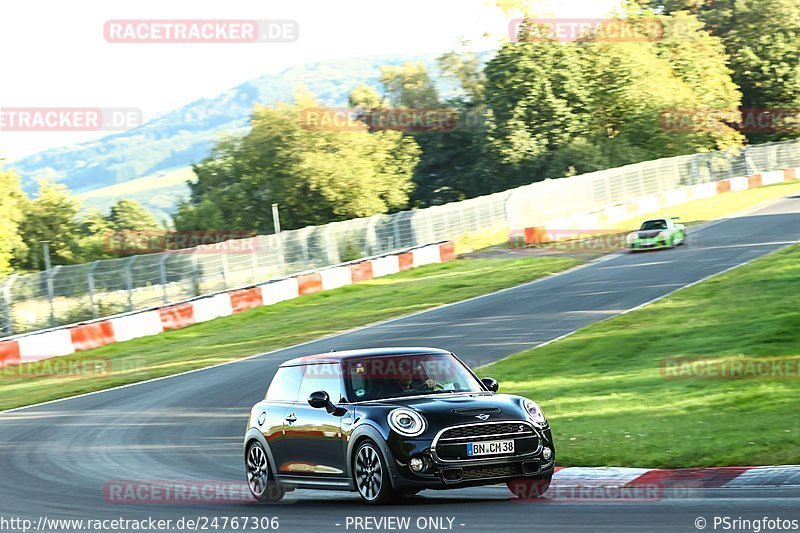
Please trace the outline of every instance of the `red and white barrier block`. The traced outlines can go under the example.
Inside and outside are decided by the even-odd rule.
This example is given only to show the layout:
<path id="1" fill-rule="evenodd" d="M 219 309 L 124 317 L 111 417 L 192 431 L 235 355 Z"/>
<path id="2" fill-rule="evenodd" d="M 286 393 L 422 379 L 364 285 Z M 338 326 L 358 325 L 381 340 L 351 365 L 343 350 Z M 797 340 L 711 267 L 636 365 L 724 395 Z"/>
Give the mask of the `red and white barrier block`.
<path id="1" fill-rule="evenodd" d="M 68 355 L 113 343 L 153 335 L 203 322 L 325 290 L 330 290 L 424 265 L 449 261 L 456 257 L 452 241 L 424 246 L 404 252 L 337 266 L 284 279 L 272 281 L 255 286 L 216 294 L 158 308 L 119 316 L 103 320 L 59 328 L 39 333 L 34 333 L 0 341 L 0 367 Z"/>

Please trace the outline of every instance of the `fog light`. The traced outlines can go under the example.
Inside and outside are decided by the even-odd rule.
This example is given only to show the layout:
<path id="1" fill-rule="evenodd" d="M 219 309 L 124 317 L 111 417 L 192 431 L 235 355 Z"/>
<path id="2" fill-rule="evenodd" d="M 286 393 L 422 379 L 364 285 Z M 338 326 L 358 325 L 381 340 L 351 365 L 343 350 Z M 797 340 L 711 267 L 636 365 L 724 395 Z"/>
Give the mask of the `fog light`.
<path id="1" fill-rule="evenodd" d="M 415 472 L 419 472 L 423 469 L 424 465 L 424 463 L 422 459 L 418 457 L 414 457 L 409 461 L 409 465 L 411 469 Z"/>
<path id="2" fill-rule="evenodd" d="M 542 453 L 542 455 L 545 460 L 549 460 L 552 456 L 552 451 L 549 447 L 544 447 Z"/>

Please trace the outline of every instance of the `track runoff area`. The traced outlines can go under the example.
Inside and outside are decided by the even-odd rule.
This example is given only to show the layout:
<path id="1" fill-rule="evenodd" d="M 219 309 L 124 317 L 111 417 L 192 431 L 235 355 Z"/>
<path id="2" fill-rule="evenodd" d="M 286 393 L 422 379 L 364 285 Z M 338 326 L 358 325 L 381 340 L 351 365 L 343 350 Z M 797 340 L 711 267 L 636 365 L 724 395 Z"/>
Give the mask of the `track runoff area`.
<path id="1" fill-rule="evenodd" d="M 567 491 L 570 482 L 595 479 L 599 487 L 618 487 L 648 474 L 648 469 L 562 469 L 555 475 L 554 497 L 534 502 L 514 498 L 504 486 L 424 492 L 402 504 L 377 508 L 365 507 L 354 493 L 297 491 L 277 505 L 254 505 L 245 498 L 242 437 L 248 410 L 263 394 L 278 365 L 289 358 L 333 349 L 409 345 L 446 347 L 471 362 L 488 363 L 569 334 L 584 326 L 630 310 L 800 240 L 800 198 L 787 198 L 754 212 L 689 231 L 690 245 L 662 252 L 614 255 L 558 275 L 470 300 L 228 364 L 0 414 L 0 531 L 252 530 L 319 531 L 465 530 L 546 531 L 664 531 L 796 529 L 800 505 L 800 481 L 792 470 L 765 474 L 720 470 L 695 474 L 694 483 L 655 493 L 600 490 L 584 494 Z"/>

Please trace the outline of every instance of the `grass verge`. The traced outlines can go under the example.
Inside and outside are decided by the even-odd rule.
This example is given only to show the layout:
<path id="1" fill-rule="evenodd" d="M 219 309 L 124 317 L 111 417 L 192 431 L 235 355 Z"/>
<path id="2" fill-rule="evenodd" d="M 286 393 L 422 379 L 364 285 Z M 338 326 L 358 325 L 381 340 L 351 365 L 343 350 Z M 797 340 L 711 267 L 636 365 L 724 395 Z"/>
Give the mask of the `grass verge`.
<path id="1" fill-rule="evenodd" d="M 675 294 L 642 309 L 585 328 L 554 344 L 520 353 L 481 369 L 481 374 L 499 379 L 502 391 L 525 395 L 540 402 L 553 427 L 560 466 L 587 466 L 678 467 L 740 465 L 800 464 L 800 429 L 797 402 L 800 391 L 797 368 L 800 351 L 800 309 L 794 296 L 800 288 L 800 246 L 792 246 Z M 772 369 L 759 379 L 709 379 L 700 376 L 721 367 L 705 365 L 684 366 L 674 375 L 668 358 L 684 356 L 708 357 L 733 363 L 757 359 L 764 362 L 780 361 L 788 372 L 782 376 Z"/>
<path id="2" fill-rule="evenodd" d="M 0 409 L 6 409 L 103 389 L 208 366 L 311 340 L 356 327 L 488 293 L 536 279 L 577 265 L 579 260 L 567 258 L 526 258 L 522 259 L 465 259 L 423 267 L 357 284 L 311 295 L 158 335 L 115 344 L 69 356 L 0 369 Z"/>

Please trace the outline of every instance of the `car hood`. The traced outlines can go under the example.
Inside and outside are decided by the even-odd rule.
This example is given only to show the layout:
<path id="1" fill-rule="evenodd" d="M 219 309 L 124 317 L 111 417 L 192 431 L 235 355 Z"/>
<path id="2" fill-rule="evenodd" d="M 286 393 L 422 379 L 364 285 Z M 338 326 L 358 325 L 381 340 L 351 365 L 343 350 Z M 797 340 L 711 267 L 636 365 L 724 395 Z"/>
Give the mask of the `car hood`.
<path id="1" fill-rule="evenodd" d="M 390 407 L 405 407 L 410 408 L 425 416 L 429 424 L 440 427 L 454 425 L 498 421 L 527 419 L 527 413 L 522 404 L 525 400 L 518 396 L 502 394 L 477 393 L 473 394 L 436 394 L 420 397 L 373 402 Z"/>
<path id="2" fill-rule="evenodd" d="M 663 231 L 668 231 L 666 230 L 645 230 L 643 231 L 638 231 L 637 233 L 637 237 L 640 238 L 647 239 L 656 237 L 659 233 Z"/>

